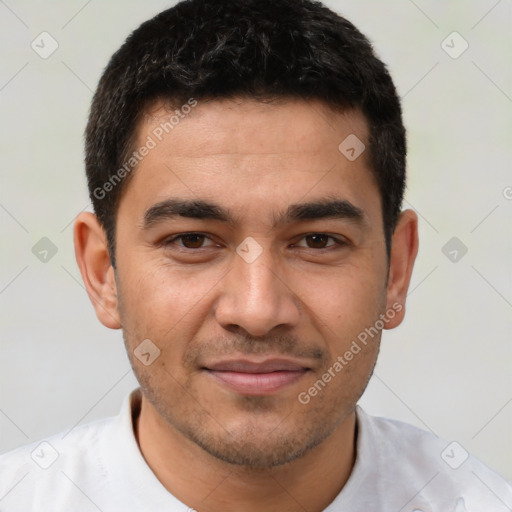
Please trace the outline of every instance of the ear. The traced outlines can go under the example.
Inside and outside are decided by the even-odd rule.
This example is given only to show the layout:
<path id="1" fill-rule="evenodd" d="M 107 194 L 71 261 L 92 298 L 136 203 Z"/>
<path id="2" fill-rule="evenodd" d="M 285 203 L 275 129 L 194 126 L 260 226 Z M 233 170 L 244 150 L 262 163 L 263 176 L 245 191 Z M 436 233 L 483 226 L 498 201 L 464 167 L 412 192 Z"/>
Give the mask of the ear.
<path id="1" fill-rule="evenodd" d="M 417 228 L 418 220 L 416 213 L 411 210 L 404 210 L 400 216 L 392 238 L 392 245 L 390 259 L 390 265 L 386 295 L 387 303 L 387 309 L 393 309 L 397 314 L 386 323 L 385 329 L 391 329 L 398 326 L 403 320 L 405 313 L 405 304 L 407 293 L 414 264 L 418 250 L 418 232 Z"/>
<path id="2" fill-rule="evenodd" d="M 117 291 L 114 270 L 111 264 L 106 235 L 96 216 L 88 212 L 83 212 L 77 216 L 74 226 L 74 237 L 75 255 L 87 292 L 96 312 L 97 317 L 103 325 L 112 329 L 117 329 L 121 327 L 118 309 Z"/>

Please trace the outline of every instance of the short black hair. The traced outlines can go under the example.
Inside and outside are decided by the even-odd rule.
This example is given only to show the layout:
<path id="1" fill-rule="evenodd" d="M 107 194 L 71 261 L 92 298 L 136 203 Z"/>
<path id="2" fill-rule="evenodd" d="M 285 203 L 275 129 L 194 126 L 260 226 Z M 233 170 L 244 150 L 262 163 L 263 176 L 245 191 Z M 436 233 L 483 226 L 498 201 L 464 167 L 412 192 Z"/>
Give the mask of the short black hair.
<path id="1" fill-rule="evenodd" d="M 359 108 L 369 124 L 369 161 L 381 195 L 385 238 L 389 258 L 392 236 L 401 208 L 405 184 L 406 137 L 397 91 L 384 63 L 376 56 L 369 41 L 354 25 L 319 2 L 310 0 L 185 0 L 155 16 L 138 27 L 112 57 L 103 73 L 94 96 L 85 133 L 85 162 L 90 197 L 96 214 L 106 234 L 112 263 L 115 267 L 115 228 L 118 203 L 137 161 L 130 159 L 139 119 L 150 102 L 160 98 L 176 106 L 203 99 L 253 98 L 260 101 L 291 98 L 318 100 L 335 110 Z"/>

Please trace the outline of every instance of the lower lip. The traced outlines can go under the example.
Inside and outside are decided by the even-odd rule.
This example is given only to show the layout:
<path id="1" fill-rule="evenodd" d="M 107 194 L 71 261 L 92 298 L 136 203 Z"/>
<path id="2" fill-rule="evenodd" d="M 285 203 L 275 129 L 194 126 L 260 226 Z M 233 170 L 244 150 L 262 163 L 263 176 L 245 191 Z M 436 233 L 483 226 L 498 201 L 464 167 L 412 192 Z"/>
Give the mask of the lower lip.
<path id="1" fill-rule="evenodd" d="M 241 394 L 250 395 L 268 395 L 276 392 L 296 382 L 305 374 L 307 370 L 289 371 L 278 371 L 267 373 L 249 373 L 207 370 L 209 374 L 231 389 Z"/>

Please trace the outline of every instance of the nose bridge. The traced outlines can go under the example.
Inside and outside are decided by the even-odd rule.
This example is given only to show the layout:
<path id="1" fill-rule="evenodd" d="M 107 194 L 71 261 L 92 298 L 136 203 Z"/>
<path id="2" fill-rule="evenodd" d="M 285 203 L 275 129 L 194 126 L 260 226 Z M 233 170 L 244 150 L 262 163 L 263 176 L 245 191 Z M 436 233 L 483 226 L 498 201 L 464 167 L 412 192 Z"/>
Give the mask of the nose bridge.
<path id="1" fill-rule="evenodd" d="M 298 321 L 298 310 L 292 293 L 282 281 L 282 277 L 278 277 L 278 263 L 269 246 L 258 249 L 255 245 L 244 247 L 243 242 L 237 250 L 232 262 L 233 268 L 229 273 L 216 309 L 217 320 L 224 326 L 233 325 L 241 327 L 255 336 L 262 335 L 279 325 L 285 324 L 290 326 Z M 254 258 L 254 250 L 258 250 L 259 254 Z M 253 254 L 249 256 L 252 250 Z"/>
<path id="2" fill-rule="evenodd" d="M 249 246 L 250 252 L 255 253 L 249 258 L 244 258 L 242 251 L 244 250 L 243 243 L 238 249 L 238 254 L 233 263 L 235 277 L 233 285 L 235 289 L 230 291 L 235 294 L 239 300 L 242 299 L 239 303 L 239 308 L 245 308 L 254 314 L 262 316 L 271 314 L 271 313 L 279 303 L 280 285 L 275 281 L 279 281 L 276 276 L 276 262 L 271 250 L 269 247 L 259 249 Z"/>
<path id="3" fill-rule="evenodd" d="M 236 272 L 239 285 L 245 289 L 246 296 L 248 299 L 258 303 L 260 308 L 266 303 L 270 307 L 271 303 L 277 302 L 279 298 L 279 280 L 276 276 L 275 262 L 269 250 L 265 250 L 257 259 L 251 263 L 244 261 L 238 261 Z"/>

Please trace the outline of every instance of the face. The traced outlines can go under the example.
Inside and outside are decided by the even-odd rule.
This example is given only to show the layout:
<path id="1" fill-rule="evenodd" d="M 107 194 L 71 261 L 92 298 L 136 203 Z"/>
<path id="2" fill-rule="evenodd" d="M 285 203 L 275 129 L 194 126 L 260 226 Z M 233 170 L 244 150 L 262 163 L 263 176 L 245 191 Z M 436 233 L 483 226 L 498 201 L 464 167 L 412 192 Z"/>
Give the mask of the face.
<path id="1" fill-rule="evenodd" d="M 116 251 L 117 309 L 131 363 L 146 399 L 160 419 L 215 457 L 231 463 L 255 467 L 276 466 L 295 459 L 323 441 L 351 414 L 371 375 L 377 356 L 382 326 L 392 302 L 387 284 L 388 270 L 379 191 L 370 169 L 366 151 L 353 161 L 337 148 L 351 134 L 368 144 L 368 126 L 359 111 L 334 113 L 322 104 L 293 101 L 269 104 L 242 99 L 202 102 L 167 135 L 157 128 L 172 115 L 161 103 L 152 104 L 138 128 L 138 148 L 151 138 L 157 143 L 139 163 L 122 196 L 117 214 Z"/>

